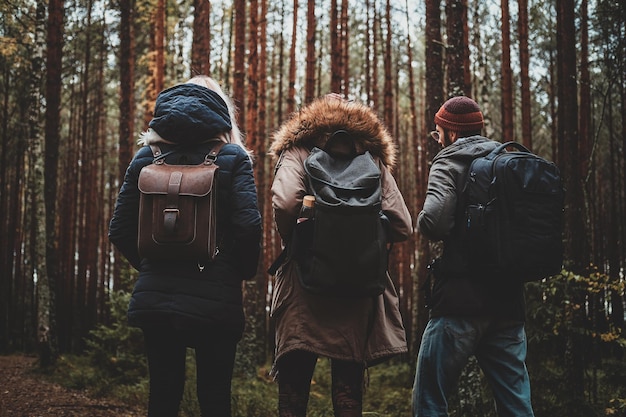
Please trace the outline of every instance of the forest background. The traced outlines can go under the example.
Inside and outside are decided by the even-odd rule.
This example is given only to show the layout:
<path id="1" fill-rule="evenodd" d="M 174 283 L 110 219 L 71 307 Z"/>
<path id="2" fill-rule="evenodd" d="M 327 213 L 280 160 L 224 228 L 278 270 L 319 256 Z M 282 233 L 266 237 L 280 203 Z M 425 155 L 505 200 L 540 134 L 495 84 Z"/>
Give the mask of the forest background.
<path id="1" fill-rule="evenodd" d="M 264 272 L 280 250 L 280 241 L 273 225 L 269 191 L 274 161 L 266 154 L 274 130 L 303 104 L 331 91 L 373 106 L 392 133 L 399 151 L 399 162 L 394 174 L 414 218 L 423 204 L 429 164 L 439 147 L 429 137 L 434 113 L 448 97 L 463 94 L 476 98 L 486 117 L 485 135 L 499 141 L 516 140 L 561 167 L 566 189 L 564 270 L 545 282 L 527 284 L 529 365 L 537 416 L 626 415 L 626 377 L 624 323 L 624 269 L 626 258 L 625 165 L 626 131 L 626 5 L 618 0 L 519 0 L 515 1 L 423 0 L 210 1 L 206 0 L 6 0 L 0 4 L 0 302 L 0 353 L 37 352 L 42 368 L 87 358 L 93 370 L 92 380 L 82 374 L 83 386 L 108 377 L 109 385 L 129 387 L 145 376 L 140 337 L 125 325 L 124 309 L 136 274 L 107 241 L 107 226 L 125 169 L 135 151 L 139 133 L 146 129 L 158 91 L 201 73 L 213 76 L 234 99 L 239 109 L 238 121 L 255 156 L 255 172 L 264 224 L 263 253 L 256 278 L 243 284 L 248 324 L 238 354 L 238 375 L 263 379 L 272 357 L 272 323 L 268 314 L 273 279 Z M 410 349 L 408 357 L 380 367 L 389 387 L 403 387 L 376 407 L 392 416 L 408 412 L 412 369 L 427 315 L 421 293 L 427 265 L 439 248 L 415 232 L 409 241 L 395 246 L 390 271 L 397 286 Z M 489 396 L 475 362 L 466 369 L 454 408 L 456 415 L 492 415 Z"/>

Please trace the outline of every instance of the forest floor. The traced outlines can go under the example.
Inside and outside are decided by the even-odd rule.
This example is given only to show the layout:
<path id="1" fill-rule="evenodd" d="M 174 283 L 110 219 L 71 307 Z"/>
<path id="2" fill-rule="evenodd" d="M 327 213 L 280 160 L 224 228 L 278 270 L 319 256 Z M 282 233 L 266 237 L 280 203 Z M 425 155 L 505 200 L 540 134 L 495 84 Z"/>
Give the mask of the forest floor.
<path id="1" fill-rule="evenodd" d="M 0 356 L 0 417 L 138 417 L 146 414 L 142 407 L 130 407 L 104 398 L 92 398 L 82 391 L 66 389 L 55 383 L 49 381 L 37 372 L 36 363 L 37 357 L 18 355 Z"/>

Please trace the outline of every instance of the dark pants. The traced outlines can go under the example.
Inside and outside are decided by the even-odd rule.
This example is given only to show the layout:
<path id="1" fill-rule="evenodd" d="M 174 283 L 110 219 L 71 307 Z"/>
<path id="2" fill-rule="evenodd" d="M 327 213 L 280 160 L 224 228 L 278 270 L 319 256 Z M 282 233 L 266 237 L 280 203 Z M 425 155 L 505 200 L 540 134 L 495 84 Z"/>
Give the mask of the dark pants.
<path id="1" fill-rule="evenodd" d="M 305 417 L 309 398 L 311 381 L 317 360 L 317 355 L 303 351 L 296 351 L 286 354 L 278 363 L 279 405 L 279 417 Z M 362 413 L 364 366 L 360 363 L 336 360 L 331 359 L 332 397 L 334 413 L 335 417 L 360 417 Z"/>
<path id="2" fill-rule="evenodd" d="M 197 394 L 202 416 L 231 417 L 231 384 L 237 341 L 209 331 L 193 334 L 188 331 L 154 328 L 156 329 L 144 329 L 144 336 L 150 379 L 150 390 L 148 412 L 148 417 L 177 417 L 184 390 L 185 378 L 186 350 L 188 346 L 195 348 L 197 379 Z"/>

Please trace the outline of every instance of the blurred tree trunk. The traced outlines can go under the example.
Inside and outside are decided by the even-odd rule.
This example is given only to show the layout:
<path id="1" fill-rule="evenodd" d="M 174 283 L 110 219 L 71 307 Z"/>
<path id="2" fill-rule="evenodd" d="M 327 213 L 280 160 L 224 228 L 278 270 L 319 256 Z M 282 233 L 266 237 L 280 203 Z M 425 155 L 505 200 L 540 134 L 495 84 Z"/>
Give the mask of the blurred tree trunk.
<path id="1" fill-rule="evenodd" d="M 447 81 L 446 87 L 448 97 L 468 94 L 472 91 L 467 91 L 466 84 L 466 72 L 469 71 L 468 59 L 469 55 L 469 37 L 467 23 L 467 5 L 466 0 L 446 0 L 446 7 L 447 37 L 446 59 Z"/>
<path id="2" fill-rule="evenodd" d="M 614 125 L 613 114 L 613 102 L 608 99 L 607 106 L 608 121 L 607 121 L 610 140 L 609 165 L 610 163 L 609 178 L 610 185 L 609 200 L 609 235 L 606 241 L 608 246 L 607 250 L 608 266 L 610 281 L 613 284 L 610 292 L 611 308 L 610 320 L 616 330 L 622 330 L 624 326 L 624 312 L 623 295 L 618 289 L 620 286 L 620 269 L 621 271 L 619 248 L 619 233 L 620 225 L 623 221 L 623 216 L 619 215 L 620 211 L 619 202 L 619 184 L 621 177 L 623 181 L 623 175 L 618 174 L 620 170 L 619 156 L 621 152 Z M 609 74 L 609 79 L 613 78 Z M 584 250 L 589 250 L 586 246 Z"/>
<path id="3" fill-rule="evenodd" d="M 46 255 L 47 274 L 49 283 L 50 311 L 50 332 L 49 337 L 51 341 L 50 363 L 54 363 L 58 354 L 55 293 L 57 282 L 59 278 L 59 248 L 57 236 L 57 223 L 58 179 L 60 135 L 60 109 L 62 85 L 63 34 L 64 28 L 64 0 L 50 0 L 48 4 L 48 25 L 46 63 L 46 99 L 45 122 L 45 173 L 46 239 L 47 248 Z"/>
<path id="4" fill-rule="evenodd" d="M 403 196 L 412 213 L 419 204 L 418 197 L 425 185 L 422 181 L 419 170 L 420 146 L 418 146 L 419 141 L 418 110 L 413 63 L 413 44 L 410 34 L 409 0 L 405 0 L 407 32 L 407 70 L 409 78 L 409 121 L 410 127 L 405 152 L 407 160 L 403 177 L 408 179 Z M 407 341 L 414 340 L 415 325 L 413 321 L 412 307 L 418 305 L 413 289 L 415 278 L 412 273 L 411 265 L 415 265 L 416 245 L 416 235 L 414 234 L 406 244 L 406 250 L 404 263 L 405 267 L 403 273 L 402 290 L 403 296 L 400 300 L 401 312 L 405 322 L 405 328 L 407 332 Z"/>
<path id="5" fill-rule="evenodd" d="M 55 362 L 57 351 L 54 341 L 54 335 L 55 331 L 52 327 L 53 321 L 51 314 L 53 309 L 50 284 L 46 262 L 47 241 L 46 234 L 45 167 L 45 153 L 44 134 L 41 130 L 44 98 L 41 91 L 42 77 L 44 66 L 44 54 L 46 38 L 45 33 L 45 21 L 46 11 L 44 2 L 39 2 L 36 7 L 35 20 L 35 36 L 32 48 L 31 63 L 32 67 L 30 85 L 31 91 L 29 117 L 29 196 L 32 222 L 31 227 L 33 239 L 31 240 L 32 268 L 33 274 L 32 279 L 35 286 L 37 313 L 37 339 L 39 358 L 39 365 L 44 368 L 50 366 Z"/>
<path id="6" fill-rule="evenodd" d="M 298 5 L 298 0 L 293 0 L 293 17 L 291 41 L 289 56 L 289 68 L 288 83 L 287 106 L 287 113 L 292 114 L 295 110 L 295 94 L 296 72 L 296 68 L 297 64 L 296 60 L 297 38 L 297 27 Z"/>
<path id="7" fill-rule="evenodd" d="M 268 0 L 260 0 L 259 39 L 259 85 L 258 98 L 259 102 L 258 117 L 258 133 L 259 137 L 258 148 L 255 152 L 257 156 L 257 180 L 259 207 L 263 216 L 264 228 L 265 232 L 263 238 L 263 254 L 260 281 L 262 285 L 261 291 L 262 297 L 260 304 L 261 312 L 264 318 L 264 327 L 261 334 L 261 341 L 264 345 L 264 357 L 260 359 L 265 363 L 274 347 L 269 324 L 270 320 L 265 301 L 268 297 L 269 283 L 270 278 L 266 272 L 268 266 L 274 260 L 278 253 L 272 239 L 271 234 L 266 231 L 272 230 L 273 224 L 272 206 L 269 202 L 272 168 L 266 151 L 268 147 L 267 138 L 267 77 L 268 73 L 267 66 L 267 44 Z"/>
<path id="8" fill-rule="evenodd" d="M 93 30 L 92 23 L 93 0 L 88 0 L 85 30 L 84 66 L 80 81 L 82 90 L 80 97 L 79 118 L 78 159 L 78 191 L 77 218 L 78 248 L 82 249 L 79 254 L 75 276 L 76 284 L 76 301 L 77 315 L 74 322 L 73 337 L 76 344 L 81 351 L 84 347 L 83 335 L 85 337 L 88 326 L 88 296 L 89 256 L 86 252 L 92 237 L 88 233 L 86 226 L 89 218 L 89 207 L 92 200 L 89 191 L 92 187 L 89 170 L 91 163 L 88 148 L 94 146 L 91 140 L 89 98 L 90 86 L 92 54 L 94 46 L 92 39 Z"/>
<path id="9" fill-rule="evenodd" d="M 528 0 L 518 0 L 518 30 L 520 57 L 521 111 L 521 120 L 522 144 L 532 151 L 532 130 L 531 111 L 532 109 L 530 87 L 529 66 L 528 25 Z"/>
<path id="10" fill-rule="evenodd" d="M 340 38 L 339 33 L 340 29 L 338 9 L 337 0 L 331 0 L 330 13 L 330 51 L 331 61 L 330 65 L 331 69 L 331 92 L 341 93 L 341 81 L 342 76 L 341 67 L 341 57 Z"/>
<path id="11" fill-rule="evenodd" d="M 574 273 L 583 273 L 586 265 L 581 264 L 585 258 L 583 251 L 584 230 L 583 203 L 580 173 L 580 165 L 578 121 L 578 110 L 576 33 L 574 0 L 557 0 L 557 42 L 558 148 L 566 188 L 565 217 L 565 253 L 566 267 Z M 580 402 L 584 397 L 584 366 L 581 333 L 584 321 L 584 294 L 573 281 L 568 288 L 571 303 L 566 308 L 566 313 L 571 322 L 567 336 L 565 352 L 566 378 L 570 385 L 570 396 L 567 400 L 568 415 L 573 416 L 580 415 Z"/>
<path id="12" fill-rule="evenodd" d="M 220 76 L 219 81 L 220 81 L 224 91 L 231 91 L 231 77 L 230 77 L 232 53 L 233 49 L 232 47 L 234 30 L 234 20 L 235 12 L 232 7 L 227 7 L 224 4 L 223 9 L 223 15 L 222 26 L 225 26 L 227 17 L 228 19 L 228 29 L 226 46 L 226 50 L 228 51 L 226 60 L 218 60 L 218 66 L 220 69 Z"/>
<path id="13" fill-rule="evenodd" d="M 382 25 L 381 22 L 381 17 L 377 5 L 377 0 L 374 0 L 374 11 L 372 31 L 372 71 L 371 100 L 373 108 L 379 111 L 381 103 L 380 102 L 379 75 L 379 68 L 380 56 L 379 52 L 380 48 L 380 42 L 382 37 L 381 30 Z"/>
<path id="14" fill-rule="evenodd" d="M 165 53 L 165 23 L 166 13 L 165 0 L 157 0 L 157 5 L 155 13 L 155 54 L 154 77 L 154 84 L 155 100 L 156 102 L 156 97 L 164 88 Z"/>
<path id="15" fill-rule="evenodd" d="M 617 86 L 615 92 L 618 97 L 615 104 L 618 108 L 616 112 L 616 119 L 621 121 L 621 130 L 617 127 L 618 134 L 611 136 L 616 146 L 620 151 L 614 153 L 617 160 L 616 165 L 616 171 L 622 173 L 626 171 L 626 158 L 623 153 L 626 148 L 626 48 L 626 37 L 618 36 L 619 41 L 618 46 L 615 50 L 615 63 L 618 74 L 616 78 Z M 620 272 L 626 268 L 626 221 L 623 214 L 626 209 L 626 180 L 622 174 L 614 177 L 617 182 L 616 187 L 615 218 L 617 237 L 616 242 L 622 242 L 615 250 L 614 260 L 610 269 L 612 282 L 620 283 Z M 625 293 L 615 290 L 611 295 L 612 316 L 611 320 L 616 329 L 621 329 L 621 334 L 624 334 L 625 324 L 624 301 Z M 613 26 L 614 32 L 626 34 L 626 5 L 622 2 L 619 12 L 614 14 L 618 21 Z M 618 141 L 621 136 L 621 143 Z"/>
<path id="16" fill-rule="evenodd" d="M 151 20 L 148 26 L 150 33 L 149 37 L 150 43 L 148 58 L 148 67 L 147 84 L 145 92 L 144 109 L 144 125 L 141 130 L 147 129 L 148 125 L 152 118 L 155 104 L 158 93 L 163 90 L 164 82 L 164 61 L 165 57 L 164 50 L 165 22 L 165 0 L 150 0 L 156 2 L 154 10 L 151 14 Z"/>
<path id="17" fill-rule="evenodd" d="M 134 100 L 135 86 L 134 78 L 135 70 L 135 49 L 134 30 L 135 0 L 121 0 L 120 3 L 120 76 L 120 99 L 119 108 L 120 112 L 119 133 L 118 177 L 119 181 L 123 180 L 127 168 L 133 156 L 134 142 L 135 133 L 134 128 L 135 104 Z"/>
<path id="18" fill-rule="evenodd" d="M 105 119 L 106 110 L 104 106 L 105 100 L 104 81 L 105 63 L 108 52 L 107 47 L 108 43 L 104 25 L 95 25 L 96 45 L 95 67 L 94 77 L 90 91 L 92 96 L 90 110 L 90 128 L 93 139 L 89 148 L 90 179 L 93 185 L 88 188 L 91 202 L 96 201 L 102 201 L 104 197 L 104 178 L 102 174 L 103 158 L 103 152 L 98 151 L 106 148 Z M 88 297 L 87 301 L 88 319 L 85 337 L 100 321 L 100 315 L 104 310 L 106 298 L 106 289 L 103 284 L 103 278 L 99 253 L 103 243 L 102 230 L 104 204 L 89 204 L 87 223 L 87 234 L 90 238 L 89 245 L 86 249 L 88 258 L 88 276 L 84 277 L 88 280 Z"/>
<path id="19" fill-rule="evenodd" d="M 371 95 L 372 97 L 372 82 L 371 78 L 372 68 L 372 50 L 371 52 L 372 44 L 372 22 L 370 0 L 365 0 L 366 21 L 365 22 L 365 44 L 363 61 L 365 77 L 365 91 L 368 105 L 372 105 Z"/>
<path id="20" fill-rule="evenodd" d="M 502 93 L 501 98 L 502 124 L 502 142 L 514 141 L 513 110 L 512 72 L 511 68 L 510 43 L 510 23 L 509 0 L 501 0 L 502 41 L 501 86 Z"/>
<path id="21" fill-rule="evenodd" d="M 0 228 L 6 231 L 4 238 L 0 240 L 0 270 L 5 271 L 12 270 L 13 255 L 10 247 L 15 235 L 15 229 L 9 226 L 15 223 L 10 209 L 9 200 L 9 190 L 13 189 L 14 170 L 8 165 L 9 134 L 8 130 L 9 102 L 10 97 L 9 90 L 11 79 L 8 68 L 3 72 L 1 89 L 3 93 L 1 99 L 2 105 L 0 112 L 0 211 L 7 214 L 0 219 Z M 10 315 L 12 300 L 13 277 L 9 274 L 0 274 L 0 354 L 8 352 L 9 342 L 9 329 L 11 321 Z"/>
<path id="22" fill-rule="evenodd" d="M 384 107 L 383 111 L 384 117 L 384 121 L 389 131 L 393 134 L 395 127 L 393 105 L 394 95 L 393 84 L 394 74 L 392 74 L 392 37 L 391 14 L 391 4 L 390 0 L 387 0 L 386 5 L 385 17 L 386 29 L 385 47 L 384 56 Z"/>
<path id="23" fill-rule="evenodd" d="M 278 54 L 277 62 L 278 60 L 277 71 L 278 80 L 276 88 L 277 92 L 276 109 L 276 124 L 279 125 L 283 122 L 283 100 L 282 100 L 284 89 L 284 42 L 285 44 L 284 37 L 285 7 L 284 6 L 285 0 L 281 0 L 280 26 Z"/>
<path id="24" fill-rule="evenodd" d="M 235 31 L 234 68 L 233 79 L 233 99 L 235 104 L 239 110 L 238 117 L 238 121 L 240 126 L 245 130 L 245 98 L 244 94 L 245 76 L 246 35 L 246 1 L 242 0 L 234 0 L 235 14 L 235 23 L 234 21 Z"/>
<path id="25" fill-rule="evenodd" d="M 580 142 L 579 148 L 580 156 L 580 177 L 583 185 L 582 190 L 584 201 L 588 201 L 587 194 L 589 189 L 588 184 L 585 178 L 589 169 L 589 162 L 592 156 L 590 150 L 592 141 L 590 128 L 591 120 L 591 100 L 589 70 L 588 53 L 588 21 L 587 0 L 582 0 L 581 5 L 581 28 L 580 59 L 580 94 L 579 128 Z M 590 242 L 592 242 L 593 237 L 593 233 L 591 229 L 592 218 L 589 212 L 584 217 L 590 220 L 585 222 L 585 234 L 588 238 L 583 241 L 584 248 L 582 252 L 589 255 L 584 260 L 580 260 L 582 265 L 589 265 L 593 262 Z"/>
<path id="26" fill-rule="evenodd" d="M 348 0 L 342 0 L 340 25 L 341 27 L 340 31 L 341 57 L 341 61 L 340 65 L 342 74 L 342 93 L 346 98 L 350 91 L 350 68 L 349 64 L 350 58 L 349 37 Z"/>
<path id="27" fill-rule="evenodd" d="M 135 103 L 134 99 L 135 87 L 135 39 L 134 32 L 135 10 L 135 0 L 120 0 L 120 66 L 119 70 L 120 76 L 120 96 L 119 109 L 120 113 L 118 147 L 118 174 L 113 184 L 117 184 L 117 187 L 110 187 L 117 189 L 121 186 L 126 170 L 133 156 L 135 133 Z M 117 290 L 121 289 L 121 268 L 122 260 L 119 252 L 114 251 L 113 289 Z"/>
<path id="28" fill-rule="evenodd" d="M 316 18 L 315 14 L 316 8 L 316 2 L 313 0 L 308 1 L 307 18 L 307 35 L 306 64 L 305 87 L 305 97 L 304 99 L 305 103 L 310 103 L 315 97 L 315 81 L 316 59 L 316 48 L 315 44 L 316 38 Z"/>
<path id="29" fill-rule="evenodd" d="M 425 77 L 426 101 L 425 101 L 423 130 L 420 136 L 420 145 L 423 150 L 419 161 L 420 167 L 422 188 L 418 200 L 417 211 L 421 210 L 423 206 L 428 178 L 428 167 L 432 159 L 440 149 L 438 144 L 430 138 L 429 131 L 434 129 L 434 115 L 442 104 L 444 95 L 443 88 L 444 83 L 443 66 L 443 52 L 441 36 L 441 17 L 440 10 L 441 0 L 426 0 L 425 55 Z M 413 321 L 415 328 L 415 333 L 410 342 L 410 347 L 413 352 L 417 352 L 423 331 L 428 321 L 428 312 L 425 306 L 424 283 L 426 279 L 427 266 L 434 255 L 431 250 L 429 242 L 422 234 L 417 233 L 417 257 L 415 266 L 416 278 L 414 282 L 413 295 L 415 302 L 413 309 Z"/>
<path id="30" fill-rule="evenodd" d="M 258 366 L 266 360 L 265 343 L 265 293 L 264 289 L 265 283 L 265 277 L 264 256 L 260 256 L 255 279 L 244 283 L 244 307 L 246 319 L 246 327 L 241 346 L 241 358 L 238 367 L 243 374 L 249 377 L 254 377 Z M 258 50 L 258 41 L 259 35 L 258 31 L 259 13 L 257 0 L 251 0 L 247 2 L 249 6 L 249 25 L 247 91 L 246 125 L 247 145 L 258 155 L 264 147 L 264 142 L 259 134 L 258 127 L 258 83 L 259 79 Z M 254 167 L 257 190 L 260 190 L 262 186 L 263 164 L 257 162 Z M 262 202 L 259 198 L 259 208 L 262 214 Z"/>
<path id="31" fill-rule="evenodd" d="M 211 35 L 210 20 L 211 4 L 209 0 L 194 0 L 194 8 L 193 35 L 191 57 L 191 75 L 210 75 L 210 49 Z"/>

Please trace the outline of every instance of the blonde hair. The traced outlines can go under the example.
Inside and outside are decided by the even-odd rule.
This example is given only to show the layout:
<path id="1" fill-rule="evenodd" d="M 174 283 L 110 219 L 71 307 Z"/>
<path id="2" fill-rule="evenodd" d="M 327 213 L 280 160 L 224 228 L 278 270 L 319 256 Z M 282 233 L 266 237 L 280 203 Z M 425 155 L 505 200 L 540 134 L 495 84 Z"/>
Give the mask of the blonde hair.
<path id="1" fill-rule="evenodd" d="M 223 133 L 217 137 L 227 143 L 232 143 L 241 147 L 252 157 L 252 151 L 247 149 L 244 143 L 243 135 L 236 121 L 236 108 L 232 100 L 224 92 L 216 81 L 210 77 L 205 75 L 197 75 L 188 80 L 186 83 L 196 84 L 207 88 L 217 93 L 223 99 L 227 106 L 231 123 L 231 130 Z M 150 128 L 143 132 L 137 142 L 141 145 L 146 145 L 157 142 L 173 143 L 159 136 L 157 132 Z"/>

